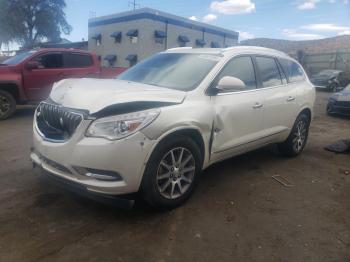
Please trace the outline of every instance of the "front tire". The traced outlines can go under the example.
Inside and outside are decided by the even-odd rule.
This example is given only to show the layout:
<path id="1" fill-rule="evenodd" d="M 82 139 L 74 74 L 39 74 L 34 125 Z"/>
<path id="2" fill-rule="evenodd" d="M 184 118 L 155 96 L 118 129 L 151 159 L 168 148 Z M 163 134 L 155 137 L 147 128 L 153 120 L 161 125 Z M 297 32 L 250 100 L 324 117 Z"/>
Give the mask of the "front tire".
<path id="1" fill-rule="evenodd" d="M 306 114 L 302 113 L 297 118 L 290 134 L 286 141 L 278 145 L 279 150 L 282 154 L 286 156 L 293 157 L 299 155 L 303 150 L 307 142 L 308 135 L 309 131 L 310 121 L 309 117 Z"/>
<path id="2" fill-rule="evenodd" d="M 153 207 L 157 209 L 163 210 L 175 208 L 184 203 L 192 194 L 197 184 L 200 173 L 202 169 L 202 159 L 199 147 L 191 138 L 184 136 L 173 136 L 161 142 L 156 148 L 148 161 L 141 185 L 141 193 L 144 199 Z"/>
<path id="3" fill-rule="evenodd" d="M 13 115 L 16 109 L 16 101 L 14 97 L 10 93 L 6 91 L 0 90 L 0 120 L 4 120 L 8 118 L 12 115 Z"/>

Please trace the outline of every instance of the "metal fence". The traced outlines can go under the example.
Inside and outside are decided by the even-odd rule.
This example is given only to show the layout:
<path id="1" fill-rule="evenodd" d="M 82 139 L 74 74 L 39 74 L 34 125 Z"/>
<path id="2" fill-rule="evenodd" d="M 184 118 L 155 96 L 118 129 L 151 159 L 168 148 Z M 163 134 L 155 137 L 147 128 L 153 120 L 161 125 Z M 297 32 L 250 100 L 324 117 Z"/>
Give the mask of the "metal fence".
<path id="1" fill-rule="evenodd" d="M 350 52 L 331 52 L 333 53 L 311 54 L 306 54 L 298 55 L 298 58 L 308 74 L 311 75 L 315 74 L 325 69 L 333 69 L 345 71 L 346 75 L 350 76 Z"/>

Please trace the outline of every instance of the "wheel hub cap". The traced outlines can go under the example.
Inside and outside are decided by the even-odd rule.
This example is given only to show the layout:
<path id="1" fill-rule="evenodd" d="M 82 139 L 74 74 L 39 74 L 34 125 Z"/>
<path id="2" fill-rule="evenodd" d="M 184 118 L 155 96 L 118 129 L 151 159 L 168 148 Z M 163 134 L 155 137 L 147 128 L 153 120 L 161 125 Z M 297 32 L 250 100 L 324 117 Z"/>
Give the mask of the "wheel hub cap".
<path id="1" fill-rule="evenodd" d="M 175 199 L 183 195 L 188 190 L 192 183 L 195 172 L 195 161 L 193 156 L 191 152 L 185 148 L 180 147 L 171 150 L 166 153 L 162 159 L 159 165 L 157 175 L 157 184 L 160 194 L 164 197 L 168 199 Z"/>

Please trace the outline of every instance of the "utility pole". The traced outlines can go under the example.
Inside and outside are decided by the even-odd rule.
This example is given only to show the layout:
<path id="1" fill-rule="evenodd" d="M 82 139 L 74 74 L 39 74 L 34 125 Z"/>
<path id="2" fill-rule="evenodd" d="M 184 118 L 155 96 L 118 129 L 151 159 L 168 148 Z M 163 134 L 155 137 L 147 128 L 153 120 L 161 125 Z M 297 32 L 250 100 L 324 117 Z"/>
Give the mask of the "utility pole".
<path id="1" fill-rule="evenodd" d="M 133 0 L 129 1 L 129 8 L 131 6 L 134 12 L 136 9 L 136 8 L 140 8 L 140 4 L 136 2 L 138 1 L 136 0 Z"/>

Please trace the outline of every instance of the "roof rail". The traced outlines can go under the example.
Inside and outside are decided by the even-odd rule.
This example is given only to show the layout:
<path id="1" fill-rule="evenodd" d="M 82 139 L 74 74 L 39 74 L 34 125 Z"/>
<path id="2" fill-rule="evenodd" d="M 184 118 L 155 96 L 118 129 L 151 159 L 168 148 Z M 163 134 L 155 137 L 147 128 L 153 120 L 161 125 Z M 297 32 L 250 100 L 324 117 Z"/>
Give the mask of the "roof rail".
<path id="1" fill-rule="evenodd" d="M 166 49 L 169 51 L 176 50 L 190 49 L 193 49 L 193 47 L 177 47 L 175 48 Z"/>

